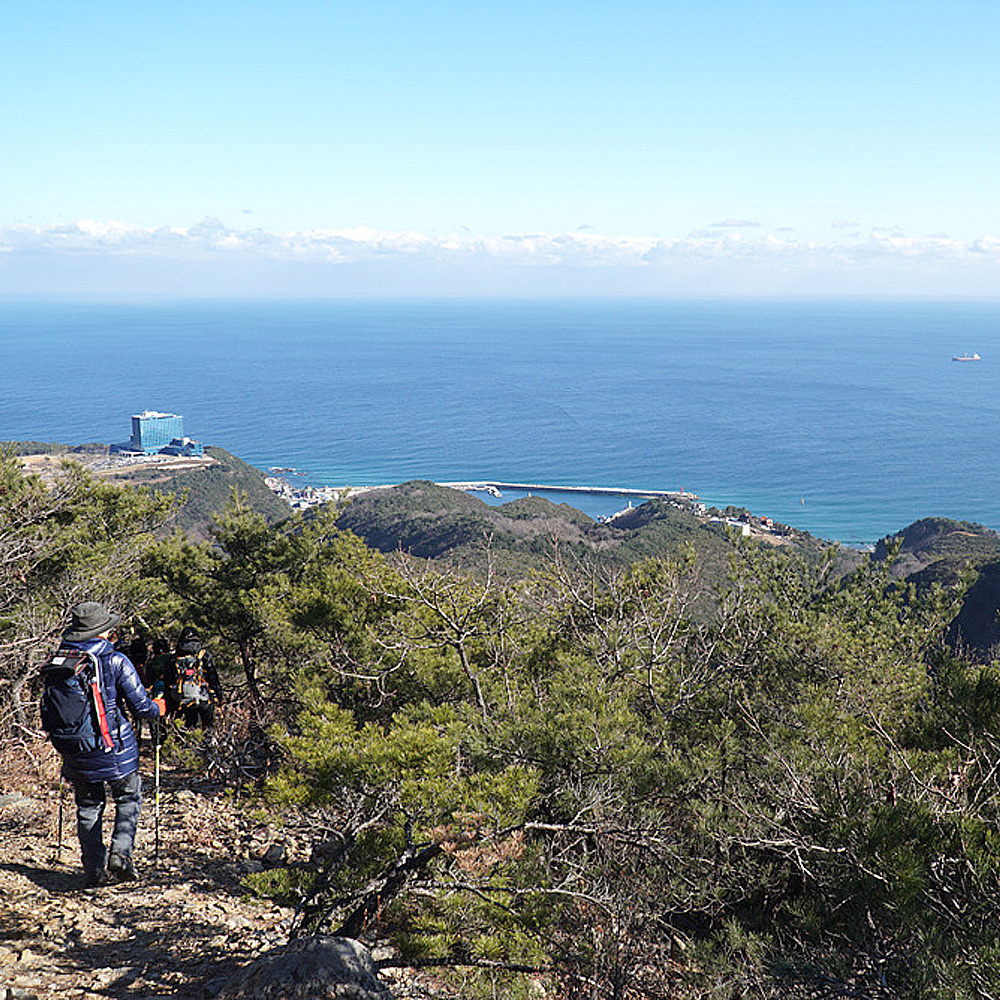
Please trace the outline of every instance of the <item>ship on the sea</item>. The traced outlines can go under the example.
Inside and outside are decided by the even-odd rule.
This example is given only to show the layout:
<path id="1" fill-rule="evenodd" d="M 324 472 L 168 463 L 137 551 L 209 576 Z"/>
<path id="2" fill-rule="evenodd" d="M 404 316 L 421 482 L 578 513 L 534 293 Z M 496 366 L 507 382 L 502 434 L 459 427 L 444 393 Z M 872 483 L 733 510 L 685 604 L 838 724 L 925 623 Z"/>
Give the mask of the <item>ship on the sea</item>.
<path id="1" fill-rule="evenodd" d="M 979 353 L 974 353 L 972 354 L 968 354 L 955 356 L 951 357 L 953 361 L 961 362 L 980 361 L 981 359 Z"/>

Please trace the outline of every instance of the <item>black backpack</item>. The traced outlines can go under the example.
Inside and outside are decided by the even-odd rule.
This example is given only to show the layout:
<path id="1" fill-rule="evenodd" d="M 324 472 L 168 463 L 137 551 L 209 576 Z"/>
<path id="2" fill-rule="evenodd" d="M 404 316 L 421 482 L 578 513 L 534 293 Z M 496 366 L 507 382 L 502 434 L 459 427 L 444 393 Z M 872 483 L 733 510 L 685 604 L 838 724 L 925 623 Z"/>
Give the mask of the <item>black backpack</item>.
<path id="1" fill-rule="evenodd" d="M 44 687 L 40 705 L 42 726 L 49 736 L 56 750 L 62 753 L 82 753 L 98 750 L 109 752 L 115 748 L 109 730 L 105 703 L 101 686 L 101 673 L 97 657 L 85 650 L 63 647 L 51 655 L 41 669 Z"/>

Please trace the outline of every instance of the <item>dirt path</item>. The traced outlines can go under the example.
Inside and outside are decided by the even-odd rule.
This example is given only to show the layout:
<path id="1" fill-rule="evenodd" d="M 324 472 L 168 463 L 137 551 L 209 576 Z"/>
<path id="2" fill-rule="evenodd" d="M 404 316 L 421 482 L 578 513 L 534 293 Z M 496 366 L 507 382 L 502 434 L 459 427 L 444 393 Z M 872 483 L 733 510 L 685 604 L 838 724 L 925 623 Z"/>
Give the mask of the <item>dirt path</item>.
<path id="1" fill-rule="evenodd" d="M 241 884 L 246 874 L 275 864 L 305 860 L 309 846 L 288 831 L 256 821 L 218 786 L 181 767 L 161 767 L 159 857 L 155 857 L 156 809 L 148 738 L 142 746 L 143 804 L 134 856 L 139 878 L 127 883 L 85 889 L 75 830 L 75 809 L 68 786 L 63 793 L 63 850 L 58 851 L 58 758 L 47 744 L 34 744 L 21 755 L 0 755 L 0 1000 L 156 1000 L 162 998 L 213 998 L 239 968 L 261 954 L 286 943 L 293 910 L 251 898 Z M 392 967 L 380 977 L 400 1000 L 460 1000 L 461 995 L 432 973 Z M 106 841 L 115 806 L 110 801 L 105 816 Z M 383 947 L 374 956 L 392 954 Z"/>
<path id="2" fill-rule="evenodd" d="M 144 780 L 144 802 L 135 854 L 139 876 L 136 882 L 85 890 L 75 834 L 75 811 L 68 791 L 64 799 L 64 849 L 57 861 L 56 838 L 59 796 L 45 787 L 0 795 L 0 1000 L 63 998 L 146 1000 L 162 997 L 211 997 L 239 965 L 284 941 L 292 911 L 246 899 L 239 881 L 254 863 L 252 856 L 268 847 L 268 828 L 251 829 L 223 795 L 192 791 L 178 775 L 164 774 L 161 783 L 160 858 L 154 859 L 154 817 L 152 779 Z"/>

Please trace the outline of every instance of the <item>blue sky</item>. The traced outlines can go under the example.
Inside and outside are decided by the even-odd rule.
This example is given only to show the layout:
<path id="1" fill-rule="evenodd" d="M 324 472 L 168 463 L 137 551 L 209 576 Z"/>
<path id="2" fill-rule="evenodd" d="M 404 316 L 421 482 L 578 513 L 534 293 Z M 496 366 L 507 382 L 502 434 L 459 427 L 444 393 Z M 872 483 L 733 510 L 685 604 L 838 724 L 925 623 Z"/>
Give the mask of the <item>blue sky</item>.
<path id="1" fill-rule="evenodd" d="M 119 294 L 294 294 L 993 295 L 1000 286 L 1000 59 L 1000 6 L 993 2 L 753 2 L 353 2 L 85 4 L 39 0 L 0 12 L 0 85 L 5 96 L 0 141 L 0 293 Z"/>

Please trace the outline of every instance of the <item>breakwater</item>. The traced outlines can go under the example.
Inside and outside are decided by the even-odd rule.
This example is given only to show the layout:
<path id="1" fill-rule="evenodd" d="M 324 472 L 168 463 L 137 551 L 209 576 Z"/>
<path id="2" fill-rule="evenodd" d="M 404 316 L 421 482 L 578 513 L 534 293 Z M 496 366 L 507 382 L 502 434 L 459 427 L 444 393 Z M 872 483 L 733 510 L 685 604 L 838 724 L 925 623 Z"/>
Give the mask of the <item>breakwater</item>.
<path id="1" fill-rule="evenodd" d="M 699 497 L 695 494 L 681 490 L 670 491 L 598 486 L 572 486 L 506 482 L 496 481 L 479 481 L 477 482 L 442 482 L 437 485 L 473 492 L 477 491 L 488 492 L 507 490 L 517 490 L 529 492 L 548 492 L 614 496 L 633 497 L 648 499 L 659 498 L 697 501 Z"/>

